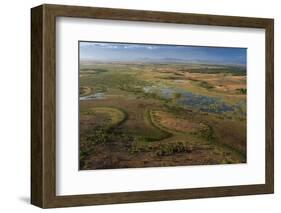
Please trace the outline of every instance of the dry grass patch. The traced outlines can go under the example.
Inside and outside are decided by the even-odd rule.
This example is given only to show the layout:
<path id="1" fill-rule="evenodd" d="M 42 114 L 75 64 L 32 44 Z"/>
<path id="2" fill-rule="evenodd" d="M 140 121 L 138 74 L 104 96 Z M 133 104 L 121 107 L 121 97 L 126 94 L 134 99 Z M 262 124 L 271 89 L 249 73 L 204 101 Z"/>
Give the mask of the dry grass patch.
<path id="1" fill-rule="evenodd" d="M 193 132 L 200 127 L 198 123 L 193 122 L 184 118 L 181 118 L 174 115 L 168 112 L 162 111 L 151 111 L 151 114 L 153 118 L 153 121 L 159 124 L 163 127 L 169 130 L 173 130 L 174 131 L 188 133 Z"/>

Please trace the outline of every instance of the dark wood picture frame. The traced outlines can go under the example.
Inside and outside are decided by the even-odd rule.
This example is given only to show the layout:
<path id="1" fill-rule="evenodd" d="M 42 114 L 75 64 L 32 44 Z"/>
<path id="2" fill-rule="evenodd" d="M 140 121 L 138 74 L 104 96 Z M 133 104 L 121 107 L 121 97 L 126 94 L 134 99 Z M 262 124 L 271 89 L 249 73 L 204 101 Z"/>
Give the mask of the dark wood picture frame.
<path id="1" fill-rule="evenodd" d="M 85 7 L 56 5 L 42 5 L 31 9 L 31 115 L 31 203 L 37 206 L 44 208 L 91 205 L 122 203 L 157 201 L 212 197 L 246 195 L 274 193 L 274 19 L 240 17 L 178 13 L 148 11 L 117 9 Z M 265 121 L 266 125 L 266 151 L 265 184 L 218 187 L 148 191 L 79 195 L 59 196 L 56 195 L 56 104 L 56 59 L 55 55 L 56 51 L 56 17 L 69 17 L 135 21 L 204 25 L 256 28 L 265 29 L 266 57 L 266 117 Z"/>

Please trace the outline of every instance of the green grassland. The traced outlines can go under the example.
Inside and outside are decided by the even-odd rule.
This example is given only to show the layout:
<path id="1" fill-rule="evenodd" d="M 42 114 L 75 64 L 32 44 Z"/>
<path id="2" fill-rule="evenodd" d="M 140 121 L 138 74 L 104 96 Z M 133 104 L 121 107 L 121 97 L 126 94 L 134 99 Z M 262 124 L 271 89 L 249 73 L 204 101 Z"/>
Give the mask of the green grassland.
<path id="1" fill-rule="evenodd" d="M 79 145 L 80 161 L 80 170 L 93 169 L 133 168 L 163 166 L 206 165 L 219 164 L 246 163 L 246 72 L 242 67 L 234 66 L 198 64 L 168 64 L 116 63 L 91 63 L 85 64 L 81 63 L 79 76 L 80 110 L 80 141 Z"/>

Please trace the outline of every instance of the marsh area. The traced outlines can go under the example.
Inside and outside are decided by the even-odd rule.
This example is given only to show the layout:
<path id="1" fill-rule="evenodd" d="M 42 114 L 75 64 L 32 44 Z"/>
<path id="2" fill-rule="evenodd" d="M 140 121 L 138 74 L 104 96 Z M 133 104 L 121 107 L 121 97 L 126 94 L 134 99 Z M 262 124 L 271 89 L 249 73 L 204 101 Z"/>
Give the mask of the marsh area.
<path id="1" fill-rule="evenodd" d="M 246 163 L 246 67 L 231 65 L 196 63 L 169 63 L 113 62 L 109 63 L 94 61 L 81 61 L 79 73 L 80 92 L 79 110 L 80 119 L 79 146 L 79 166 L 81 170 L 175 166 Z"/>

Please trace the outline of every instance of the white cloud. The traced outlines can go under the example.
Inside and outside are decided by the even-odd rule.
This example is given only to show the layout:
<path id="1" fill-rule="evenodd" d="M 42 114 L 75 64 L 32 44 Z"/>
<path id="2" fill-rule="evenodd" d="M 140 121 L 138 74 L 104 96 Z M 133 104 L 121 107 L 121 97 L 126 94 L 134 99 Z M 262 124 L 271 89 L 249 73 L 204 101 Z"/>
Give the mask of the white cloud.
<path id="1" fill-rule="evenodd" d="M 126 49 L 139 49 L 137 48 L 151 50 L 157 49 L 160 47 L 155 45 L 139 44 L 135 44 L 117 43 L 107 43 L 89 42 L 80 42 L 80 47 L 86 47 L 84 48 L 91 47 L 99 47 L 111 49 L 123 48 Z"/>
<path id="2" fill-rule="evenodd" d="M 158 49 L 158 47 L 156 46 L 147 46 L 147 49 L 153 50 L 154 49 Z"/>

